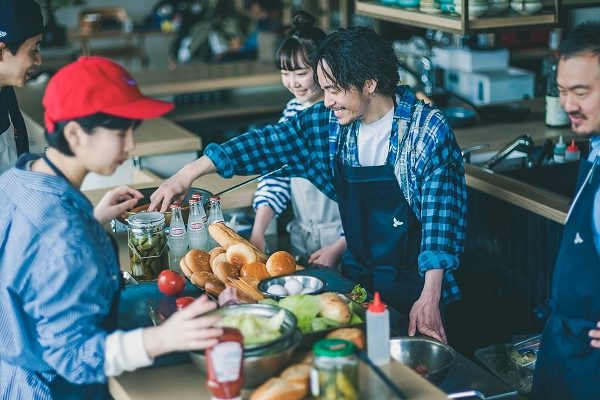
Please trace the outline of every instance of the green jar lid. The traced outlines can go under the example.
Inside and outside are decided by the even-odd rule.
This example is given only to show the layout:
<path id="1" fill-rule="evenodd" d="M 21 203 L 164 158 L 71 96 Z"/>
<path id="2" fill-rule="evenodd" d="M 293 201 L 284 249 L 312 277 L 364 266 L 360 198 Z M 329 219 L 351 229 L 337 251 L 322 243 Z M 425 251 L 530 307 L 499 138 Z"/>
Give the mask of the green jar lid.
<path id="1" fill-rule="evenodd" d="M 355 350 L 353 343 L 349 341 L 341 339 L 324 339 L 317 342 L 313 345 L 313 351 L 315 356 L 334 357 L 342 357 L 354 354 Z"/>

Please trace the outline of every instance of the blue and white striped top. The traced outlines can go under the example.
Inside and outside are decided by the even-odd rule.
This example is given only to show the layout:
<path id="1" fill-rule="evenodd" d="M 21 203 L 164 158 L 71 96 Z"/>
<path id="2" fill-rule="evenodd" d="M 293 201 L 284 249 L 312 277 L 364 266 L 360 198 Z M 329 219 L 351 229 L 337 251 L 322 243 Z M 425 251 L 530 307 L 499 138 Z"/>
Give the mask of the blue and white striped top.
<path id="1" fill-rule="evenodd" d="M 291 199 L 291 191 L 290 178 L 286 176 L 270 176 L 259 180 L 253 201 L 253 207 L 255 211 L 260 207 L 266 205 L 270 206 L 277 217 L 285 210 Z M 300 103 L 295 97 L 286 104 L 281 117 L 278 122 L 283 122 L 294 116 L 299 112 L 307 108 L 308 105 Z"/>
<path id="2" fill-rule="evenodd" d="M 100 399 L 106 394 L 105 356 L 106 332 L 101 326 L 119 289 L 120 279 L 118 263 L 108 235 L 95 218 L 92 205 L 86 197 L 62 178 L 27 170 L 26 164 L 38 157 L 27 153 L 18 160 L 17 165 L 0 176 L 0 398 L 5 399 Z"/>

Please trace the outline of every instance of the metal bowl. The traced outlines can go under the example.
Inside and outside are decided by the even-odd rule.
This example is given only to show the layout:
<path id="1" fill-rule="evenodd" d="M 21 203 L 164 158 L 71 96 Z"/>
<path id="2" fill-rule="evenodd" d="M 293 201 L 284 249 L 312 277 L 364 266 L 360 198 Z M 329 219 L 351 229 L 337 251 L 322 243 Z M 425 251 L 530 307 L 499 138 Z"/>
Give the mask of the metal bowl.
<path id="1" fill-rule="evenodd" d="M 454 360 L 455 356 L 455 352 L 450 346 L 430 338 L 422 337 L 398 337 L 390 340 L 390 354 L 393 359 L 409 367 L 434 384 L 438 385 L 442 382 Z"/>
<path id="2" fill-rule="evenodd" d="M 297 330 L 297 319 L 291 312 L 282 308 L 276 306 L 264 304 L 242 304 L 238 305 L 233 305 L 220 308 L 214 312 L 223 316 L 232 315 L 238 315 L 242 314 L 246 315 L 251 314 L 268 318 L 273 316 L 282 310 L 284 311 L 285 315 L 281 328 L 281 336 L 273 340 L 261 343 L 245 345 L 243 350 L 246 352 L 254 352 L 262 350 L 267 350 L 272 346 L 284 342 L 294 335 Z"/>
<path id="3" fill-rule="evenodd" d="M 244 352 L 243 359 L 244 388 L 254 388 L 260 385 L 270 378 L 279 374 L 288 363 L 301 340 L 302 336 L 299 331 L 295 331 L 295 333 L 285 341 L 266 349 L 262 352 Z M 206 374 L 206 360 L 204 352 L 199 351 L 195 352 L 190 352 L 190 357 L 193 363 L 202 374 Z"/>
<path id="4" fill-rule="evenodd" d="M 324 281 L 316 277 L 305 275 L 287 275 L 283 276 L 279 276 L 265 279 L 258 283 L 258 289 L 266 296 L 278 300 L 288 296 L 286 295 L 282 296 L 278 296 L 268 293 L 268 288 L 276 284 L 284 286 L 287 281 L 291 279 L 295 279 L 301 283 L 304 288 L 309 288 L 312 290 L 306 294 L 316 294 L 323 290 L 324 286 L 325 286 Z"/>

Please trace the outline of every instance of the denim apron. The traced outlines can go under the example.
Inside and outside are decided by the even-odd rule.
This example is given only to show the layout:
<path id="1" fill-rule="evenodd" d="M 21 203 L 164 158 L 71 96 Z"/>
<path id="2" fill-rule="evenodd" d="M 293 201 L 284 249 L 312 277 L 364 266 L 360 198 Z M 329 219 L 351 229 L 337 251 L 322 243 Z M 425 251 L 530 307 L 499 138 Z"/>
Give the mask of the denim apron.
<path id="1" fill-rule="evenodd" d="M 342 133 L 334 163 L 334 181 L 342 223 L 347 241 L 347 249 L 343 256 L 341 269 L 344 276 L 371 292 L 379 292 L 383 300 L 390 306 L 407 315 L 422 291 L 424 280 L 419 276 L 417 261 L 420 250 L 421 234 L 421 225 L 402 193 L 392 165 L 387 164 L 378 166 L 356 167 L 345 165 L 342 160 L 341 153 L 346 140 Z M 342 132 L 349 131 L 343 128 Z"/>
<path id="2" fill-rule="evenodd" d="M 590 213 L 593 209 L 595 196 L 600 184 L 600 162 L 594 163 L 583 161 L 580 170 L 580 176 L 586 177 L 575 199 L 568 217 L 553 277 L 553 285 L 550 303 L 551 311 L 544 329 L 535 370 L 532 395 L 535 400 L 600 399 L 600 349 L 591 348 L 588 332 L 600 319 L 600 260 L 593 238 L 593 219 Z"/>

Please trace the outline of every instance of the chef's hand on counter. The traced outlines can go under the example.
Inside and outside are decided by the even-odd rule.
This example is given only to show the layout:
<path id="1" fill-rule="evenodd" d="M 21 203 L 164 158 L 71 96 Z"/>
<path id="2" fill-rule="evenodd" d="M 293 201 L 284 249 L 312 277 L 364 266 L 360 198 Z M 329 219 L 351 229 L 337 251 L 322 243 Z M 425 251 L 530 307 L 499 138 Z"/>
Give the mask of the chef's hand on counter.
<path id="1" fill-rule="evenodd" d="M 216 344 L 218 339 L 223 333 L 222 329 L 212 327 L 222 318 L 217 315 L 203 315 L 217 308 L 215 304 L 204 295 L 199 298 L 181 310 L 176 312 L 163 323 L 155 327 L 145 328 L 143 332 L 144 344 L 148 356 L 153 358 L 163 354 L 179 351 L 188 351 L 205 349 Z"/>
<path id="2" fill-rule="evenodd" d="M 141 192 L 131 187 L 123 185 L 110 190 L 106 193 L 99 202 L 94 209 L 94 216 L 102 225 L 108 222 L 122 214 L 136 205 L 138 201 L 144 197 Z"/>
<path id="3" fill-rule="evenodd" d="M 409 314 L 409 319 L 408 336 L 414 336 L 417 331 L 425 335 L 430 336 L 447 344 L 447 340 L 440 313 L 439 304 L 441 293 L 441 285 L 444 271 L 441 269 L 430 269 L 425 274 L 425 283 L 420 297 L 413 305 Z"/>
<path id="4" fill-rule="evenodd" d="M 194 180 L 203 175 L 217 171 L 211 160 L 207 156 L 202 156 L 197 160 L 184 166 L 177 173 L 161 184 L 157 190 L 150 196 L 151 202 L 148 211 L 154 211 L 158 210 L 162 212 L 166 211 L 171 203 L 175 200 L 181 201 L 191 186 Z"/>
<path id="5" fill-rule="evenodd" d="M 312 254 L 308 260 L 309 264 L 313 264 L 322 266 L 332 268 L 336 267 L 339 263 L 341 259 L 342 255 L 346 248 L 346 241 L 345 237 L 341 237 L 337 241 L 332 244 L 328 246 L 323 247 Z"/>
<path id="6" fill-rule="evenodd" d="M 600 349 L 600 321 L 596 324 L 596 329 L 594 329 L 589 332 L 589 336 L 593 339 L 591 341 L 591 346 Z"/>

